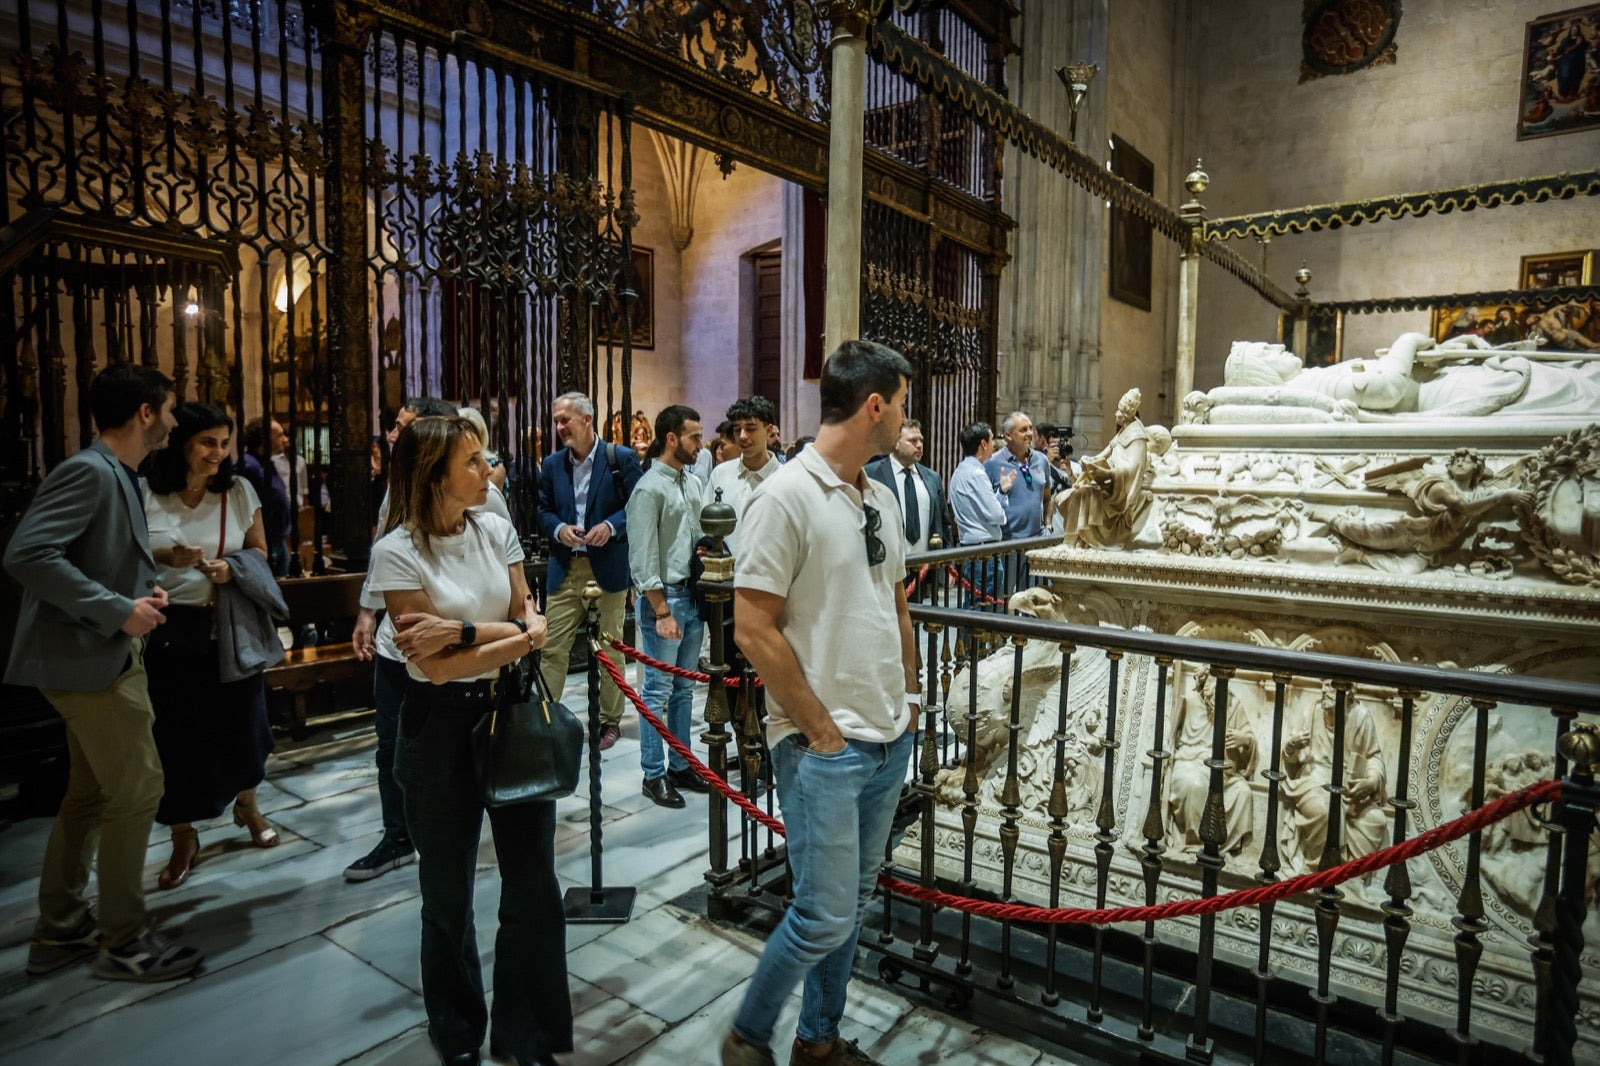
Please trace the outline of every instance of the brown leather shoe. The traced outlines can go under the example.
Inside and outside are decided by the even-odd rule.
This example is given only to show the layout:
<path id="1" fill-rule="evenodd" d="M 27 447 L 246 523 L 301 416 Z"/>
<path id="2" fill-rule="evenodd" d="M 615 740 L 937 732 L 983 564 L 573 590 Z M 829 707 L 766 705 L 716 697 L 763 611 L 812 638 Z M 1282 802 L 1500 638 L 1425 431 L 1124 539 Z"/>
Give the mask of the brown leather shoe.
<path id="1" fill-rule="evenodd" d="M 608 750 L 614 746 L 620 738 L 620 726 L 613 724 L 602 726 L 598 747 L 602 751 Z"/>
<path id="2" fill-rule="evenodd" d="M 836 1039 L 829 1053 L 821 1058 L 812 1055 L 807 1045 L 797 1038 L 792 1047 L 789 1066 L 882 1066 L 876 1060 L 872 1059 L 861 1050 L 857 1041 L 851 1040 Z"/>

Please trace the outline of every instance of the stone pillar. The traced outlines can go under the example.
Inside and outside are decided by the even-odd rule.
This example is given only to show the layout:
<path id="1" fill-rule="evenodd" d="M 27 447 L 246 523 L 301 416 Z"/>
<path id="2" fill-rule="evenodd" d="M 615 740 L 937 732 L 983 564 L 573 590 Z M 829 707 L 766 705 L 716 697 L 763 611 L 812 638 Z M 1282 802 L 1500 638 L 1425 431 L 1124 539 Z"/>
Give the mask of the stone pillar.
<path id="1" fill-rule="evenodd" d="M 1180 209 L 1180 213 L 1191 228 L 1185 238 L 1180 259 L 1177 317 L 1177 334 L 1172 393 L 1172 410 L 1168 414 L 1172 424 L 1176 424 L 1183 400 L 1194 389 L 1194 371 L 1196 350 L 1201 230 L 1204 220 L 1204 208 L 1198 199 L 1208 186 L 1210 180 L 1202 168 L 1202 161 L 1197 159 L 1195 167 L 1184 180 L 1191 197 Z"/>
<path id="2" fill-rule="evenodd" d="M 845 341 L 859 338 L 861 274 L 861 233 L 863 202 L 863 182 L 866 31 L 869 20 L 869 0 L 823 0 L 820 12 L 834 24 L 829 46 L 831 63 L 830 136 L 827 205 L 827 267 L 824 328 L 824 348 L 829 352 Z"/>
<path id="3" fill-rule="evenodd" d="M 370 441 L 372 433 L 372 367 L 373 351 L 366 258 L 367 240 L 367 198 L 364 183 L 366 50 L 376 19 L 340 0 L 325 7 L 322 29 L 323 96 L 326 157 L 324 176 L 327 239 L 329 244 L 327 338 L 330 365 L 329 430 L 331 445 L 331 499 L 347 504 L 366 499 L 370 477 Z M 335 508 L 334 545 L 348 569 L 365 570 L 372 534 L 366 507 L 344 505 Z"/>
<path id="4" fill-rule="evenodd" d="M 999 411 L 1027 409 L 1036 422 L 1072 424 L 1080 447 L 1091 440 L 1099 448 L 1099 321 L 1104 282 L 1102 262 L 1105 221 L 1104 205 L 1061 174 L 1014 148 L 1007 148 L 1004 208 L 1010 216 L 1028 221 L 1012 235 L 1014 253 L 1001 280 L 997 394 Z M 1106 66 L 1107 0 L 1066 0 L 1060 3 L 1030 5 L 1015 25 L 1020 53 L 1007 81 L 1017 88 L 1017 106 L 1065 137 L 1072 123 L 1068 90 L 1051 74 L 1055 68 L 1081 61 Z M 1089 91 L 1078 114 L 1078 145 L 1100 157 L 1107 140 L 1107 94 L 1101 85 Z"/>
<path id="5" fill-rule="evenodd" d="M 1295 275 L 1298 287 L 1295 293 L 1296 299 L 1296 309 L 1293 320 L 1291 344 L 1293 352 L 1300 356 L 1303 362 L 1308 358 L 1310 296 L 1308 285 L 1312 274 L 1303 263 Z"/>

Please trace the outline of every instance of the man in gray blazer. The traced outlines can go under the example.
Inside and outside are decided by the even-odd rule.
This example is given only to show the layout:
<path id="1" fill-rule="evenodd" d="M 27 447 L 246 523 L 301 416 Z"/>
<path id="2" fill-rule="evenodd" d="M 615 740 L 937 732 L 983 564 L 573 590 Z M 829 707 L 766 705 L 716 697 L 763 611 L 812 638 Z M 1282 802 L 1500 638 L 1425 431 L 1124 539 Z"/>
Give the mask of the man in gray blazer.
<path id="1" fill-rule="evenodd" d="M 5 680 L 11 684 L 37 686 L 65 721 L 70 761 L 68 787 L 48 841 L 40 881 L 40 913 L 28 954 L 27 973 L 41 975 L 96 953 L 93 974 L 110 979 L 157 982 L 189 974 L 202 959 L 196 949 L 166 944 L 147 929 L 142 881 L 148 837 L 165 783 L 152 733 L 153 717 L 142 660 L 144 636 L 165 620 L 166 593 L 158 586 L 135 469 L 150 452 L 164 447 L 173 424 L 173 383 L 156 370 L 123 363 L 106 368 L 91 382 L 88 399 L 100 437 L 93 445 L 62 462 L 44 479 L 5 552 L 4 565 L 24 593 Z M 99 877 L 99 921 L 84 898 L 92 859 Z"/>

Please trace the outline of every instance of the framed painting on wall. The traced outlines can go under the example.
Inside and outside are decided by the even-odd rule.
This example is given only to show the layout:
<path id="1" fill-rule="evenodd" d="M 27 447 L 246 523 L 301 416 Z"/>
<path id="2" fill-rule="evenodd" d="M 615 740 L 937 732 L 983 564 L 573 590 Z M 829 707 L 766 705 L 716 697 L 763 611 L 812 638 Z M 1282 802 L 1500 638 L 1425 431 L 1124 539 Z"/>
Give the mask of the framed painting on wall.
<path id="1" fill-rule="evenodd" d="M 1590 67 L 1600 60 L 1600 4 L 1592 4 L 1541 17 L 1526 24 L 1516 137 L 1520 140 L 1600 128 L 1600 74 Z"/>
<path id="2" fill-rule="evenodd" d="M 1521 259 L 1519 289 L 1536 289 L 1588 285 L 1592 283 L 1595 252 L 1591 250 L 1525 256 Z"/>
<path id="3" fill-rule="evenodd" d="M 1524 340 L 1539 314 L 1524 302 L 1518 301 L 1488 306 L 1457 306 L 1437 307 L 1433 309 L 1430 334 L 1437 342 L 1470 335 L 1481 337 L 1488 343 L 1498 345 Z"/>
<path id="4" fill-rule="evenodd" d="M 653 249 L 633 245 L 631 249 L 631 278 L 618 278 L 619 290 L 625 283 L 630 284 L 636 294 L 632 307 L 632 347 L 638 349 L 654 349 L 653 327 L 654 299 Z M 595 313 L 595 335 L 597 343 L 608 344 L 621 343 L 621 306 L 604 298 Z"/>
<path id="5" fill-rule="evenodd" d="M 1344 317 L 1343 311 L 1330 315 L 1318 316 L 1314 315 L 1307 320 L 1307 352 L 1296 352 L 1301 358 L 1303 366 L 1308 367 L 1332 365 L 1342 360 L 1343 325 Z M 1277 342 L 1292 347 L 1295 317 L 1286 311 L 1279 311 Z"/>
<path id="6" fill-rule="evenodd" d="M 1147 311 L 1151 309 L 1153 232 L 1150 222 L 1113 204 L 1111 217 L 1109 269 L 1109 293 L 1113 298 Z M 1119 137 L 1112 135 L 1111 171 L 1143 192 L 1151 193 L 1154 189 L 1154 170 L 1152 162 Z"/>

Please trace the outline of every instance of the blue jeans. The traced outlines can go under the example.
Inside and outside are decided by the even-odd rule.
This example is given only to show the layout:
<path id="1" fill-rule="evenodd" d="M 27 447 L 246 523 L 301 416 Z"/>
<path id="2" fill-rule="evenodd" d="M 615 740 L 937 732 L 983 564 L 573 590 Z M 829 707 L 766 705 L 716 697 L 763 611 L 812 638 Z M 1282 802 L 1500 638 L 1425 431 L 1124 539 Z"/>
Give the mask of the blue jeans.
<path id="1" fill-rule="evenodd" d="M 970 590 L 963 589 L 963 609 L 994 610 L 993 600 L 1001 598 L 1001 591 L 1005 582 L 1005 562 L 998 556 L 967 560 L 962 565 L 963 576 L 973 587 L 990 599 L 983 599 Z"/>
<path id="2" fill-rule="evenodd" d="M 375 659 L 374 690 L 374 726 L 377 739 L 376 759 L 380 803 L 385 840 L 410 842 L 410 836 L 406 827 L 402 793 L 394 774 L 395 753 L 401 710 L 407 677 L 406 665 L 402 662 L 379 655 Z"/>
<path id="3" fill-rule="evenodd" d="M 653 658 L 690 670 L 697 667 L 704 629 L 691 593 L 683 586 L 664 590 L 667 603 L 682 629 L 682 638 L 677 641 L 664 640 L 657 635 L 653 608 L 648 597 L 642 594 L 637 597 L 637 620 L 642 650 Z M 691 744 L 692 707 L 694 682 L 646 667 L 642 698 L 654 713 L 663 718 L 673 734 L 686 744 Z M 686 769 L 688 764 L 676 753 L 667 754 L 663 740 L 655 730 L 641 719 L 640 759 L 644 777 L 649 780 L 664 775 L 669 767 L 676 772 Z"/>
<path id="4" fill-rule="evenodd" d="M 859 930 L 881 868 L 898 796 L 905 780 L 914 739 L 909 732 L 886 744 L 849 740 L 843 752 L 824 755 L 800 746 L 798 735 L 785 736 L 772 750 L 778 797 L 785 818 L 794 900 L 768 940 L 732 1029 L 743 1039 L 755 1045 L 769 1045 L 777 1018 L 797 982 L 804 981 L 797 1037 L 810 1044 L 827 1043 L 838 1037 Z"/>

